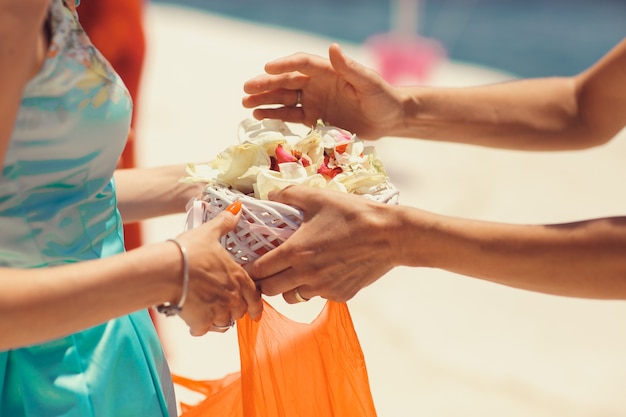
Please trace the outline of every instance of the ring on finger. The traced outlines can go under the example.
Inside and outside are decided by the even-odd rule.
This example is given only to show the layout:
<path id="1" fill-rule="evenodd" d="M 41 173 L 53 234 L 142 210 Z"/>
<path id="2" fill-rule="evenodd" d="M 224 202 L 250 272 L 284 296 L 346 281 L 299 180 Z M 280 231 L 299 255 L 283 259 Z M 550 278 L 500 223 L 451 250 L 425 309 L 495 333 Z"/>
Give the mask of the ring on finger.
<path id="1" fill-rule="evenodd" d="M 213 324 L 213 328 L 217 329 L 218 330 L 227 330 L 234 326 L 235 322 L 232 318 L 229 323 L 226 325 L 219 325 Z"/>
<path id="2" fill-rule="evenodd" d="M 310 300 L 310 298 L 306 298 L 301 295 L 299 289 L 300 288 L 296 288 L 294 292 L 294 296 L 297 301 L 301 303 L 306 302 Z"/>
<path id="3" fill-rule="evenodd" d="M 302 105 L 301 98 L 302 100 L 302 89 L 301 91 L 300 89 L 296 91 L 297 95 L 296 96 L 296 101 L 294 106 L 297 107 L 301 107 Z"/>

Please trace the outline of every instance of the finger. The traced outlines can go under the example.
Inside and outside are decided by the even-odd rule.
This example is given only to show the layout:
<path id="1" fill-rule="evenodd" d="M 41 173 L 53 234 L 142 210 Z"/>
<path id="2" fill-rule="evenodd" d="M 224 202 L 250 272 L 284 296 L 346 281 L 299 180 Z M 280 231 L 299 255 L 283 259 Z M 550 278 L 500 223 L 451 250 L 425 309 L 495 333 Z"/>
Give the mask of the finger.
<path id="1" fill-rule="evenodd" d="M 290 72 L 299 72 L 308 75 L 315 75 L 323 72 L 329 69 L 327 58 L 315 55 L 300 52 L 287 57 L 277 59 L 266 64 L 264 68 L 267 74 L 278 74 Z"/>
<path id="2" fill-rule="evenodd" d="M 339 73 L 345 76 L 348 76 L 355 72 L 355 70 L 361 66 L 357 62 L 347 57 L 343 52 L 340 46 L 336 43 L 332 43 L 329 48 L 329 59 L 334 69 Z"/>
<path id="3" fill-rule="evenodd" d="M 295 207 L 303 211 L 304 214 L 310 211 L 314 213 L 318 204 L 317 193 L 314 188 L 304 186 L 292 185 L 279 190 L 270 192 L 267 197 L 273 201 L 278 202 Z"/>
<path id="4" fill-rule="evenodd" d="M 204 335 L 212 328 L 208 327 L 210 328 L 190 328 L 189 331 L 190 335 L 194 337 L 199 337 Z"/>
<path id="5" fill-rule="evenodd" d="M 230 213 L 236 216 L 241 211 L 242 207 L 242 203 L 240 200 L 236 200 L 225 208 L 225 211 Z"/>
<path id="6" fill-rule="evenodd" d="M 274 75 L 262 74 L 257 76 L 245 82 L 243 88 L 245 93 L 257 96 L 263 93 L 275 90 L 295 90 L 304 88 L 310 79 L 309 76 L 296 72 L 289 72 L 291 73 L 272 74 Z"/>
<path id="7" fill-rule="evenodd" d="M 222 316 L 228 318 L 226 319 L 217 321 L 214 323 L 220 323 L 229 322 L 233 320 L 237 320 L 244 316 L 248 310 L 247 304 L 243 296 L 241 290 L 235 302 L 231 304 L 230 309 L 229 316 Z"/>
<path id="8" fill-rule="evenodd" d="M 251 263 L 248 268 L 252 277 L 256 281 L 270 277 L 285 271 L 291 267 L 291 260 L 289 256 L 289 247 L 288 240 L 281 245 L 263 255 Z M 275 295 L 280 293 L 283 291 L 279 291 L 270 295 Z M 269 294 L 263 291 L 264 294 Z"/>
<path id="9" fill-rule="evenodd" d="M 259 280 L 256 283 L 262 293 L 269 296 L 273 296 L 287 292 L 303 284 L 304 280 L 301 273 L 296 273 L 291 267 L 267 278 Z"/>
<path id="10" fill-rule="evenodd" d="M 224 333 L 231 329 L 234 325 L 234 322 L 229 322 L 223 325 L 217 324 L 215 324 L 208 330 L 214 333 Z"/>
<path id="11" fill-rule="evenodd" d="M 237 320 L 244 316 L 249 310 L 249 304 L 253 305 L 260 302 L 260 294 L 257 289 L 255 284 L 246 271 L 243 266 L 236 265 L 236 269 L 232 270 L 229 274 L 233 282 L 233 290 L 223 295 L 229 297 L 228 304 L 230 311 L 227 319 L 232 319 Z"/>
<path id="12" fill-rule="evenodd" d="M 256 95 L 269 90 L 270 90 L 271 77 L 266 74 L 260 74 L 244 82 L 243 89 L 246 94 L 254 94 Z"/>
<path id="13" fill-rule="evenodd" d="M 263 301 L 261 298 L 261 290 L 257 286 L 248 273 L 247 268 L 249 268 L 249 264 L 247 264 L 241 268 L 245 271 L 246 276 L 241 283 L 241 295 L 246 304 L 248 314 L 252 320 L 257 320 L 260 318 L 263 311 Z M 235 317 L 235 319 L 239 319 L 239 317 Z"/>
<path id="14" fill-rule="evenodd" d="M 248 284 L 246 286 L 242 285 L 238 289 L 236 297 L 230 304 L 230 308 L 229 319 L 237 320 L 244 316 L 250 309 L 248 302 L 250 299 L 250 303 L 254 305 L 255 302 L 259 302 L 254 297 L 250 295 L 252 292 L 256 292 L 256 297 L 260 299 L 260 295 L 255 285 L 251 278 L 250 279 L 246 273 L 246 280 Z M 223 320 L 219 321 L 223 323 Z"/>
<path id="15" fill-rule="evenodd" d="M 246 304 L 247 308 L 247 312 L 252 320 L 258 320 L 262 313 L 263 307 L 260 290 L 257 287 L 255 282 L 250 278 L 248 278 L 242 287 L 242 296 Z M 236 317 L 234 318 L 238 319 L 241 317 Z"/>
<path id="16" fill-rule="evenodd" d="M 292 245 L 289 239 L 276 248 L 268 252 L 250 264 L 247 269 L 255 280 L 264 279 L 280 273 L 289 274 L 288 270 L 292 267 L 293 256 L 290 256 Z M 305 198 L 312 189 L 309 187 L 289 186 L 281 190 L 270 193 L 268 197 L 270 200 L 283 203 L 297 208 L 302 207 L 315 207 L 315 202 Z M 266 288 L 262 288 L 262 293 L 270 295 L 276 295 L 285 291 L 287 288 L 277 291 L 273 290 L 271 294 L 266 292 Z M 306 218 L 306 211 L 302 209 Z M 298 233 L 297 229 L 293 236 Z"/>
<path id="17" fill-rule="evenodd" d="M 266 105 L 274 105 L 295 106 L 297 103 L 299 88 L 290 89 L 280 88 L 253 95 L 247 96 L 242 99 L 242 104 L 246 107 L 256 107 Z"/>
<path id="18" fill-rule="evenodd" d="M 212 319 L 212 326 L 209 327 L 209 331 L 222 333 L 227 331 L 234 326 L 235 322 L 235 318 L 230 314 L 236 314 L 231 311 L 225 311 L 221 310 L 220 314 L 216 314 Z"/>
<path id="19" fill-rule="evenodd" d="M 235 228 L 241 216 L 241 211 L 234 213 L 227 208 L 227 209 L 218 214 L 217 216 L 206 223 L 215 229 L 219 236 L 222 236 L 231 231 Z"/>
<path id="20" fill-rule="evenodd" d="M 253 112 L 253 117 L 258 120 L 266 119 L 277 119 L 282 120 L 286 122 L 299 123 L 304 123 L 305 119 L 305 113 L 302 107 L 284 106 L 285 107 L 273 108 L 269 109 L 261 108 L 255 109 Z"/>
<path id="21" fill-rule="evenodd" d="M 383 79 L 378 74 L 355 61 L 345 55 L 338 44 L 334 43 L 329 47 L 329 58 L 334 69 L 338 73 L 349 83 L 358 89 L 367 92 L 376 92 L 380 91 L 380 83 L 384 83 Z"/>
<path id="22" fill-rule="evenodd" d="M 305 302 L 310 300 L 314 296 L 308 294 L 306 286 L 301 286 L 288 291 L 283 293 L 283 297 L 285 301 L 289 304 L 295 304 Z"/>

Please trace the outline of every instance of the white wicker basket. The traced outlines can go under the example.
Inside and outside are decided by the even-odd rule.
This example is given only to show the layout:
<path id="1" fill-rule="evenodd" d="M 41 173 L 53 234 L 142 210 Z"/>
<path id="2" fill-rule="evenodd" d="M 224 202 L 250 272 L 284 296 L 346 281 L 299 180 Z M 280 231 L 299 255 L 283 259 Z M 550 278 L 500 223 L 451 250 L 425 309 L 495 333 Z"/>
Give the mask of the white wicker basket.
<path id="1" fill-rule="evenodd" d="M 252 261 L 283 243 L 299 226 L 303 219 L 302 212 L 295 208 L 281 203 L 265 200 L 260 200 L 225 186 L 216 184 L 206 186 L 202 199 L 194 199 L 187 205 L 187 228 L 193 228 L 211 219 L 221 212 L 230 204 L 238 200 L 242 202 L 242 216 L 234 230 L 221 237 L 221 243 L 231 254 L 238 263 L 245 264 Z M 372 194 L 366 194 L 362 196 L 385 204 L 398 204 L 398 190 L 388 182 L 384 187 Z"/>
<path id="2" fill-rule="evenodd" d="M 317 186 L 323 183 L 328 186 L 329 177 L 333 182 L 336 174 L 320 173 L 322 166 L 328 170 L 340 169 L 340 175 L 346 176 L 333 185 L 333 189 L 342 189 L 385 204 L 398 204 L 398 191 L 385 177 L 384 170 L 372 147 L 367 147 L 353 134 L 337 127 L 324 125 L 320 120 L 304 138 L 292 133 L 283 121 L 267 119 L 260 121 L 250 119 L 240 122 L 239 143 L 222 152 L 210 165 L 195 165 L 188 170 L 190 181 L 208 183 L 201 198 L 191 201 L 188 205 L 187 229 L 196 227 L 216 216 L 232 203 L 238 200 L 242 202 L 242 216 L 234 231 L 230 232 L 221 238 L 222 244 L 240 264 L 248 263 L 280 245 L 298 228 L 303 220 L 302 211 L 284 204 L 266 200 L 269 189 L 279 189 L 294 183 Z M 277 165 L 285 168 L 285 175 L 278 179 L 266 171 L 256 172 L 252 167 L 273 170 L 270 162 L 273 157 Z M 306 166 L 319 168 L 311 173 Z M 315 179 L 308 184 L 307 179 Z M 294 151 L 286 150 L 283 145 Z M 282 158 L 279 162 L 279 151 Z"/>

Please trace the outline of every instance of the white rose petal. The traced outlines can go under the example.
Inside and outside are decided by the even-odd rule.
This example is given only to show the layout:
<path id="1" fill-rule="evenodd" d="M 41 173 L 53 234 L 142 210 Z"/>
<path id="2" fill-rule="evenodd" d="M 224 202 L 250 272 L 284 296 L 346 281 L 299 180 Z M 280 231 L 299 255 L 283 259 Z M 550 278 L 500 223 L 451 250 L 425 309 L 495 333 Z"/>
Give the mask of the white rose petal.
<path id="1" fill-rule="evenodd" d="M 229 147 L 207 164 L 188 164 L 186 168 L 187 176 L 180 181 L 187 182 L 217 182 L 231 187 L 260 199 L 266 199 L 269 192 L 282 189 L 290 185 L 298 184 L 366 195 L 393 188 L 389 183 L 381 161 L 377 157 L 374 147 L 367 146 L 354 135 L 347 131 L 333 126 L 326 126 L 320 122 L 303 137 L 297 136 L 280 120 L 265 119 L 261 121 L 251 119 L 242 121 L 239 128 L 239 144 Z M 270 169 L 272 162 L 270 157 L 274 157 L 278 145 L 298 158 L 299 162 L 288 162 L 279 164 L 279 172 Z M 326 154 L 330 155 L 327 166 L 332 169 L 338 167 L 343 171 L 331 179 L 317 173 L 318 169 L 324 162 Z M 336 152 L 336 147 L 347 144 L 343 153 Z"/>

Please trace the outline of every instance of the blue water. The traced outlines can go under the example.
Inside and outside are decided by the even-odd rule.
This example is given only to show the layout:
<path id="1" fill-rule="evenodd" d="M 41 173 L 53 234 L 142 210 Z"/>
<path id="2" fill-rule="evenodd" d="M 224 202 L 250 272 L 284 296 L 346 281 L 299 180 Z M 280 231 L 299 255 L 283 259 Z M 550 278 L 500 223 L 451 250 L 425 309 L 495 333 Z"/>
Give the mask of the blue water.
<path id="1" fill-rule="evenodd" d="M 417 27 L 421 35 L 439 40 L 446 48 L 451 58 L 501 69 L 523 77 L 558 75 L 571 75 L 585 69 L 626 36 L 626 0 L 422 0 Z M 391 6 L 388 0 L 151 0 L 157 3 L 177 4 L 249 21 L 274 25 L 329 37 L 338 41 L 362 42 L 372 35 L 390 30 L 392 26 Z"/>

